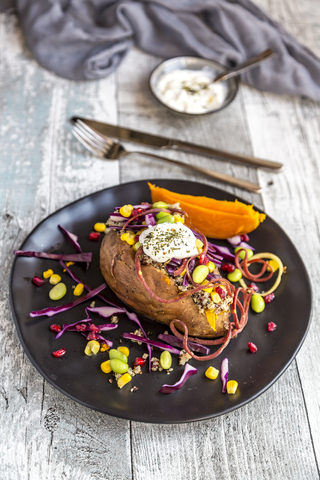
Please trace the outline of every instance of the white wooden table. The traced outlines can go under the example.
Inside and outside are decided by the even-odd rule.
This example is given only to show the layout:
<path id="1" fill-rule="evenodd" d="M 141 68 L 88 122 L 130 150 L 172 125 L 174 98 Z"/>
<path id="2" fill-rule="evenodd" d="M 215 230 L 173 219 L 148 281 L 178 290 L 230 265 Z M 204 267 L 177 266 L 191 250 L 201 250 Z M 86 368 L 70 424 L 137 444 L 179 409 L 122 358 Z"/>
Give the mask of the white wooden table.
<path id="1" fill-rule="evenodd" d="M 320 211 L 319 207 L 320 187 L 320 105 L 308 100 L 271 95 L 242 86 L 235 102 L 227 109 L 217 114 L 200 118 L 183 118 L 164 109 L 152 97 L 147 88 L 148 75 L 160 59 L 132 50 L 116 73 L 101 81 L 76 83 L 59 78 L 38 66 L 25 46 L 15 15 L 0 14 L 0 154 L 1 250 L 0 407 L 1 411 L 0 476 L 1 480 L 58 480 L 65 479 L 88 480 L 160 480 L 169 478 L 197 480 L 280 479 L 311 480 L 319 478 L 320 446 L 320 340 L 319 325 L 320 295 L 317 287 L 320 276 Z M 64 396 L 44 380 L 26 357 L 15 330 L 8 298 L 8 280 L 14 251 L 37 224 L 50 213 L 76 199 L 103 188 L 132 180 L 174 177 L 192 179 L 220 187 L 262 207 L 289 235 L 299 250 L 315 286 L 312 328 L 301 350 L 287 371 L 264 395 L 234 412 L 208 421 L 179 425 L 157 425 L 137 423 L 111 417 L 90 410 Z M 81 115 L 220 148 L 281 161 L 286 165 L 283 173 L 275 174 L 177 152 L 173 156 L 184 161 L 203 165 L 260 183 L 263 187 L 262 196 L 234 189 L 148 159 L 137 157 L 110 164 L 92 157 L 73 138 L 68 120 L 73 115 Z M 259 0 L 259 4 L 303 43 L 320 56 L 320 21 L 318 0 Z"/>

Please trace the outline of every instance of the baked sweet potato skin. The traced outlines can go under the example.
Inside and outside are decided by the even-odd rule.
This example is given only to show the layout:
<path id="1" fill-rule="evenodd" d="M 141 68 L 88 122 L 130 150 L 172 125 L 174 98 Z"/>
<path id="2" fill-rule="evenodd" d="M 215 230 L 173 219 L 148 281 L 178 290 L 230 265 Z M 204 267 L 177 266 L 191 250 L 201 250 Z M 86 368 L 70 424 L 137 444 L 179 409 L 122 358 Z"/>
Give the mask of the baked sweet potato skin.
<path id="1" fill-rule="evenodd" d="M 135 267 L 135 253 L 132 247 L 120 239 L 115 230 L 109 229 L 102 242 L 100 253 L 100 269 L 107 283 L 117 296 L 137 311 L 144 315 L 167 325 L 174 319 L 178 319 L 184 322 L 188 328 L 189 335 L 204 338 L 213 338 L 225 335 L 229 326 L 229 312 L 222 313 L 216 316 L 215 331 L 209 324 L 204 314 L 200 313 L 191 297 L 186 297 L 177 302 L 170 304 L 164 304 L 153 298 L 143 286 L 138 278 Z M 173 280 L 151 265 L 142 265 L 142 273 L 150 289 L 159 297 L 165 299 L 170 299 L 177 296 L 178 290 Z"/>

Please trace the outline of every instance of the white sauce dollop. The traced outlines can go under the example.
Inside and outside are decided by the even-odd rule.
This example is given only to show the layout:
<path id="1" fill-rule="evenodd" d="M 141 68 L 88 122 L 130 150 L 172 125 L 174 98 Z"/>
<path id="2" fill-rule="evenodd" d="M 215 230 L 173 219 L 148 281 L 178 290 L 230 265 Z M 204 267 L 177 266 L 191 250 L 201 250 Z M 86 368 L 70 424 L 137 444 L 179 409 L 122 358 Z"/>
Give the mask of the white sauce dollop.
<path id="1" fill-rule="evenodd" d="M 181 259 L 190 257 L 199 254 L 196 245 L 196 238 L 191 230 L 183 224 L 179 222 L 174 224 L 168 223 L 164 223 L 154 226 L 150 226 L 139 235 L 139 240 L 143 248 L 144 253 L 153 259 L 154 261 L 163 263 L 173 258 Z"/>
<path id="2" fill-rule="evenodd" d="M 226 86 L 222 83 L 212 83 L 213 77 L 208 73 L 201 71 L 182 69 L 172 71 L 162 75 L 157 86 L 158 93 L 163 103 L 176 110 L 182 112 L 198 114 L 207 112 L 216 108 L 222 106 L 227 95 L 227 91 Z"/>

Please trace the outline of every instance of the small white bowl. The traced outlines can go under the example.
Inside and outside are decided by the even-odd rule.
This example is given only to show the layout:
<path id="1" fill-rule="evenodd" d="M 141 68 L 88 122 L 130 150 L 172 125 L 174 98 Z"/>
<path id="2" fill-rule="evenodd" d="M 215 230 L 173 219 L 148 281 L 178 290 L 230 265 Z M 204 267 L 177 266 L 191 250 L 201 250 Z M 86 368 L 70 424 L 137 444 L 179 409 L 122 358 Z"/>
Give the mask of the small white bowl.
<path id="1" fill-rule="evenodd" d="M 203 74 L 213 80 L 218 75 L 226 71 L 226 67 L 223 66 L 216 62 L 198 57 L 181 56 L 179 57 L 175 57 L 164 61 L 157 66 L 150 75 L 149 84 L 151 91 L 157 100 L 168 108 L 176 112 L 188 115 L 203 115 L 219 111 L 228 106 L 234 99 L 238 91 L 239 80 L 235 77 L 228 80 L 218 83 L 220 94 L 220 98 L 218 103 L 201 112 L 190 112 L 174 107 L 163 95 L 158 88 L 161 78 L 165 75 L 176 70 L 190 70 Z"/>

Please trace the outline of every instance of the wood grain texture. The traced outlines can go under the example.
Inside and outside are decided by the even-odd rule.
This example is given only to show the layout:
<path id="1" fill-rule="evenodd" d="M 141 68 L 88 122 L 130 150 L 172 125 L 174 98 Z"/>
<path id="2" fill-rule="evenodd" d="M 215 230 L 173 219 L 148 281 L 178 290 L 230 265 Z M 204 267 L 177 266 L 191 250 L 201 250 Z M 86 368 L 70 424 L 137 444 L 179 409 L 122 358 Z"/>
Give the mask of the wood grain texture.
<path id="1" fill-rule="evenodd" d="M 0 229 L 0 313 L 2 324 L 0 331 L 0 409 L 1 415 L 0 452 L 0 478 L 4 480 L 59 480 L 63 479 L 124 480 L 160 480 L 172 477 L 189 480 L 257 480 L 314 480 L 319 478 L 320 449 L 319 330 L 320 293 L 314 288 L 314 307 L 312 328 L 297 358 L 275 385 L 251 403 L 227 415 L 208 421 L 173 426 L 136 423 L 110 417 L 90 410 L 65 397 L 42 378 L 27 359 L 14 328 L 8 295 L 8 284 L 13 250 L 18 247 L 35 225 L 53 211 L 80 197 L 105 187 L 134 180 L 158 178 L 183 178 L 216 186 L 240 196 L 262 208 L 284 228 L 296 245 L 315 285 L 320 275 L 319 153 L 320 139 L 319 104 L 307 100 L 264 93 L 242 86 L 238 97 L 229 108 L 215 115 L 193 118 L 173 114 L 157 103 L 148 89 L 148 77 L 153 68 L 161 60 L 133 49 L 114 75 L 98 82 L 75 83 L 57 77 L 39 66 L 25 47 L 16 17 L 0 13 L 0 44 L 7 48 L 0 48 L 0 202 L 1 208 Z M 264 187 L 262 196 L 235 189 L 180 169 L 137 156 L 117 162 L 107 162 L 92 158 L 73 137 L 68 119 L 73 115 L 81 115 L 228 150 L 283 161 L 285 170 L 277 174 L 180 152 L 163 152 L 169 157 L 198 164 L 257 182 Z M 320 47 L 319 1 L 257 0 L 258 4 L 284 25 L 286 29 L 319 55 Z"/>
<path id="2" fill-rule="evenodd" d="M 5 480 L 22 479 L 40 480 L 45 478 L 56 480 L 64 478 L 124 480 L 131 477 L 130 446 L 130 427 L 129 422 L 105 416 L 76 404 L 49 385 L 37 372 L 26 357 L 14 328 L 8 298 L 8 281 L 14 249 L 18 247 L 36 224 L 54 210 L 84 195 L 119 182 L 118 161 L 112 164 L 94 159 L 86 153 L 70 133 L 69 118 L 74 113 L 95 116 L 117 122 L 114 76 L 97 83 L 72 83 L 59 78 L 39 67 L 24 48 L 15 17 L 0 15 L 0 45 L 7 45 L 9 49 L 1 49 L 0 83 L 6 94 L 1 96 L 1 127 L 0 131 L 1 153 L 0 198 L 2 215 L 1 220 L 1 296 L 0 303 L 2 326 L 0 332 L 1 354 L 1 368 L 0 395 L 1 419 L 0 478 Z M 118 448 L 119 442 L 122 447 L 121 454 Z"/>

